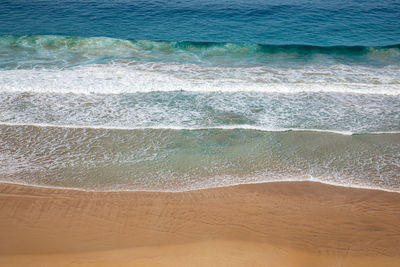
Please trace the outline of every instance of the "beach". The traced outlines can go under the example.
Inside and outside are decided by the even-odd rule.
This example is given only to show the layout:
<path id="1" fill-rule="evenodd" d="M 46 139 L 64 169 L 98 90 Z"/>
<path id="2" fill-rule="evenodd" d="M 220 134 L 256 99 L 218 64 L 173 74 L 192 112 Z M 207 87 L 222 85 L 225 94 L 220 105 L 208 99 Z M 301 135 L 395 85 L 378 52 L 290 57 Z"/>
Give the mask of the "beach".
<path id="1" fill-rule="evenodd" d="M 400 194 L 380 190 L 360 189 L 330 185 L 316 182 L 271 182 L 180 192 L 155 192 L 133 191 L 99 192 L 29 186 L 6 183 L 0 184 L 0 266 L 6 266 L 364 266 L 400 266 Z"/>
<path id="2" fill-rule="evenodd" d="M 0 267 L 117 266 L 166 266 L 367 267 L 400 267 L 400 0 L 375 1 L 308 0 L 302 1 L 219 0 L 215 1 L 125 0 L 37 0 L 0 1 L 0 167 Z"/>

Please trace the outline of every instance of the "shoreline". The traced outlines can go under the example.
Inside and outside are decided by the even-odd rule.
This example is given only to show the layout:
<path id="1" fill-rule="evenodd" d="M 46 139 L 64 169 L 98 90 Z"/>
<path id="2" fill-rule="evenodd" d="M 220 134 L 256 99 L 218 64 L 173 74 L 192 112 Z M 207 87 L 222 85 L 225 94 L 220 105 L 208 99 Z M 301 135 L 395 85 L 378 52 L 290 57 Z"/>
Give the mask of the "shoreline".
<path id="1" fill-rule="evenodd" d="M 111 193 L 126 192 L 149 193 L 180 193 L 200 191 L 207 190 L 220 189 L 233 187 L 237 187 L 249 185 L 265 184 L 294 183 L 312 183 L 326 185 L 336 187 L 353 189 L 360 190 L 376 191 L 380 191 L 388 193 L 395 193 L 400 194 L 400 191 L 393 190 L 382 188 L 364 186 L 352 185 L 343 184 L 325 181 L 313 180 L 309 180 L 306 179 L 302 180 L 275 180 L 269 181 L 251 182 L 232 184 L 211 187 L 197 188 L 193 189 L 173 190 L 163 190 L 129 189 L 120 189 L 100 190 L 70 187 L 54 186 L 41 185 L 22 183 L 14 182 L 0 181 L 0 185 L 19 186 L 35 188 L 62 190 L 82 192 L 93 193 Z"/>
<path id="2" fill-rule="evenodd" d="M 252 266 L 265 266 L 265 262 L 273 266 L 336 266 L 340 263 L 344 266 L 400 266 L 400 197 L 398 193 L 375 190 L 349 188 L 314 182 L 270 182 L 173 193 L 165 192 L 124 191 L 116 192 L 92 192 L 64 189 L 55 189 L 0 183 L 0 234 L 3 240 L 0 244 L 0 266 L 22 266 L 28 263 L 32 266 L 56 266 L 70 263 L 79 258 L 75 265 L 96 266 L 119 264 L 128 264 L 140 266 Z"/>

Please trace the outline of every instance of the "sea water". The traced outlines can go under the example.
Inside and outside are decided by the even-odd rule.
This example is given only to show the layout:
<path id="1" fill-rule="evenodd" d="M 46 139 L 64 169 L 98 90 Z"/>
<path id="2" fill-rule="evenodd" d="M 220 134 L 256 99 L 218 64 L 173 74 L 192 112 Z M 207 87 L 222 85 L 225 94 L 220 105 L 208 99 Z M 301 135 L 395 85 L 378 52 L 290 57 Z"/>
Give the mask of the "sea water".
<path id="1" fill-rule="evenodd" d="M 312 180 L 343 185 L 400 191 L 400 1 L 223 1 L 135 1 L 131 0 L 39 1 L 14 0 L 0 2 L 0 180 L 6 182 L 96 190 L 151 190 L 178 191 L 256 182 Z"/>

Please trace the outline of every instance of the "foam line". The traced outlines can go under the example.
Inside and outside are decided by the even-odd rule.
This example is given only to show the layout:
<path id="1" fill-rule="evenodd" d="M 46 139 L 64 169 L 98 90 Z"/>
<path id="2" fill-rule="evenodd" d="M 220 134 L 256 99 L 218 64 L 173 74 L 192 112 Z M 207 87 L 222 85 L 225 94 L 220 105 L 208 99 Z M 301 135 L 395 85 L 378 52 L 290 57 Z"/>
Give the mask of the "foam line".
<path id="1" fill-rule="evenodd" d="M 280 128 L 276 129 L 272 128 L 260 127 L 249 125 L 228 125 L 222 126 L 200 127 L 195 127 L 169 126 L 160 126 L 138 127 L 123 127 L 115 126 L 81 125 L 63 125 L 40 123 L 16 123 L 0 122 L 0 126 L 26 126 L 46 128 L 46 127 L 51 128 L 88 129 L 113 130 L 124 130 L 122 131 L 131 130 L 174 130 L 196 131 L 211 130 L 253 130 L 265 132 L 287 132 L 291 131 L 306 132 L 312 132 L 331 133 L 336 134 L 347 135 L 376 134 L 400 134 L 400 131 L 384 131 L 368 132 L 358 133 L 346 131 L 325 130 L 317 129 L 289 128 Z"/>

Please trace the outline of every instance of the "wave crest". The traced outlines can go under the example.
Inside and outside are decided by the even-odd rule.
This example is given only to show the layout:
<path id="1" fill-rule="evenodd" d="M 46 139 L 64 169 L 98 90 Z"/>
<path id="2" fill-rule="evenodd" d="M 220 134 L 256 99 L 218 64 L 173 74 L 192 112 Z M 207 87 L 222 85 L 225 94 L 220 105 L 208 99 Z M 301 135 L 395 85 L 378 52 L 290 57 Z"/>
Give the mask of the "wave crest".
<path id="1" fill-rule="evenodd" d="M 0 54 L 4 57 L 0 62 L 0 68 L 27 68 L 35 66 L 46 67 L 50 65 L 65 67 L 90 63 L 101 63 L 124 59 L 147 61 L 162 61 L 188 63 L 220 65 L 268 65 L 289 63 L 293 64 L 324 63 L 361 63 L 384 66 L 391 65 L 399 65 L 400 59 L 400 44 L 373 47 L 363 46 L 336 46 L 282 45 L 226 43 L 175 41 L 132 40 L 103 37 L 84 37 L 45 35 L 23 36 L 0 35 Z M 23 63 L 18 64 L 12 63 L 16 60 Z"/>

